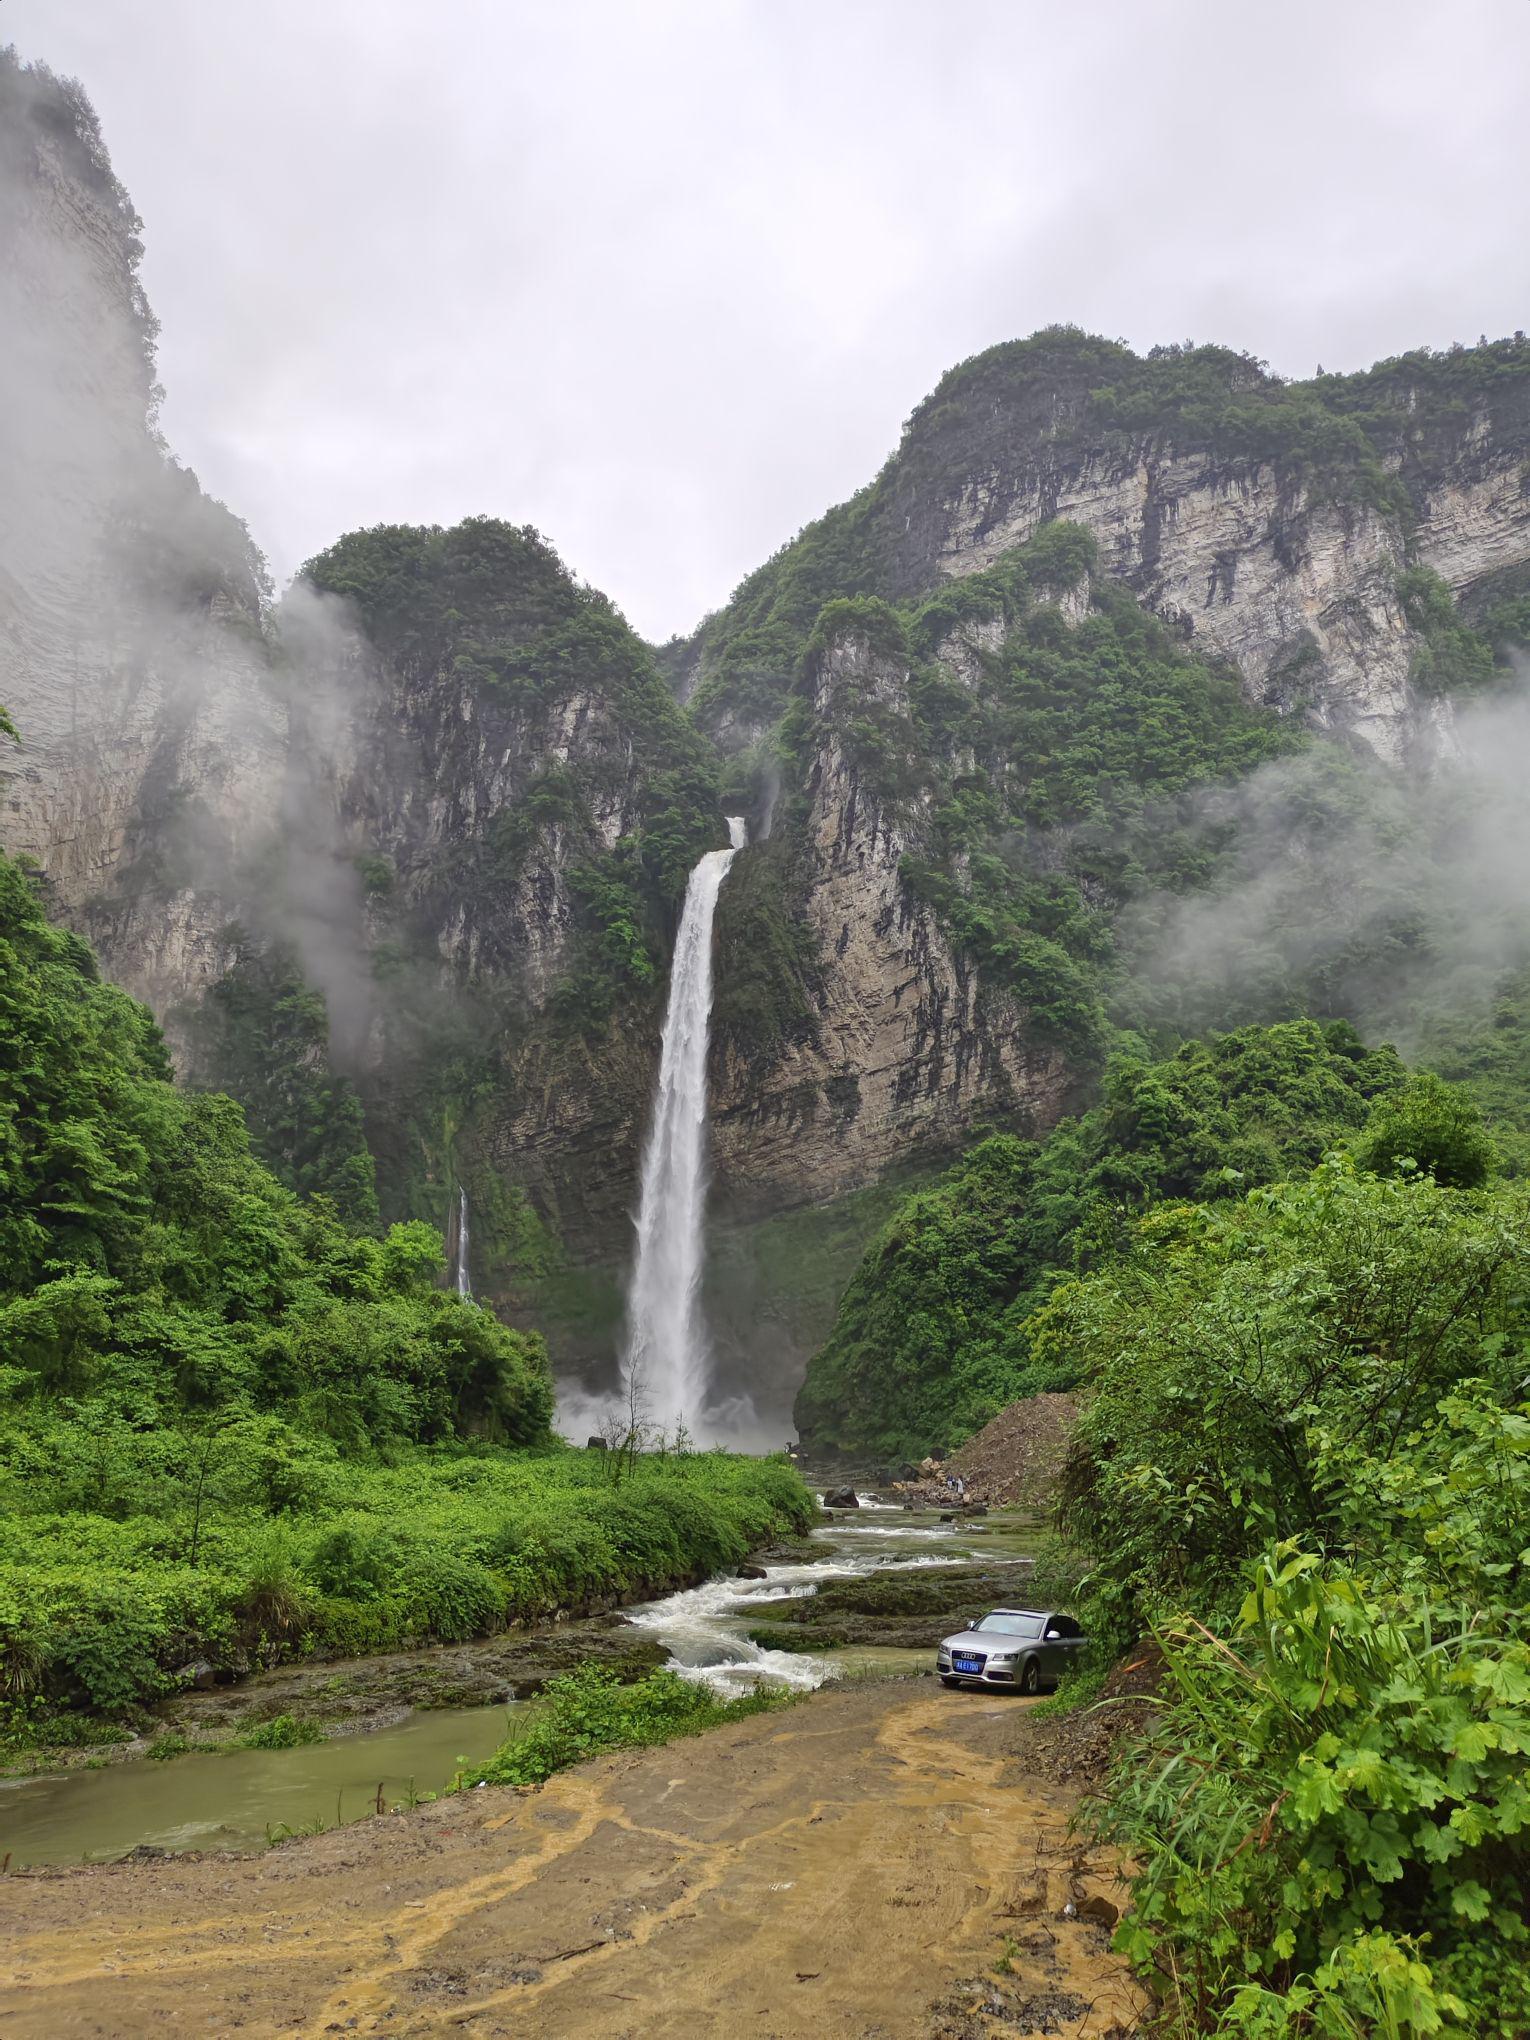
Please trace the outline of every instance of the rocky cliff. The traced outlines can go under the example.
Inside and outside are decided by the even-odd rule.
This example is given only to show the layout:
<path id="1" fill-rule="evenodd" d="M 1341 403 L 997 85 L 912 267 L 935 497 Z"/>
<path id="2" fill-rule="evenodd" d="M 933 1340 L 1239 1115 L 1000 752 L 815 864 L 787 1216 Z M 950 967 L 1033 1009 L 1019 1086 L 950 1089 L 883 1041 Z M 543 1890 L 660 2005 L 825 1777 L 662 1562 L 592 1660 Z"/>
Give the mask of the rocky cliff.
<path id="1" fill-rule="evenodd" d="M 809 1024 L 787 1035 L 774 1055 L 754 1056 L 723 1034 L 716 1080 L 714 1150 L 721 1184 L 734 1201 L 757 1211 L 828 1200 L 906 1166 L 911 1155 L 935 1156 L 960 1144 L 975 1114 L 989 1111 L 1032 1127 L 1050 1126 L 1077 1085 L 1077 1073 L 1056 1045 L 1036 1040 L 1024 1006 L 985 976 L 952 941 L 937 913 L 905 880 L 904 860 L 928 850 L 937 798 L 932 782 L 898 799 L 857 759 L 847 726 L 874 706 L 911 741 L 908 661 L 882 650 L 851 623 L 831 636 L 810 665 L 811 736 L 801 787 L 801 885 L 793 902 L 815 959 Z"/>
<path id="2" fill-rule="evenodd" d="M 1524 569 L 1530 556 L 1530 345 L 1523 338 L 1450 354 L 1405 356 L 1360 375 L 1286 384 L 1249 359 L 1219 348 L 1159 349 L 1143 360 L 1122 346 L 1061 328 L 989 350 L 952 371 L 912 415 L 898 451 L 871 488 L 803 533 L 700 630 L 682 667 L 684 685 L 724 742 L 747 740 L 768 722 L 779 698 L 771 676 L 817 603 L 836 593 L 872 592 L 900 599 L 986 568 L 1054 518 L 1080 523 L 1097 538 L 1102 567 L 1202 654 L 1233 661 L 1250 696 L 1398 758 L 1437 715 L 1410 684 L 1419 642 L 1397 584 L 1409 568 L 1431 569 L 1463 601 Z"/>
<path id="3" fill-rule="evenodd" d="M 188 1073 L 235 1089 L 289 1179 L 332 1191 L 375 1153 L 383 1207 L 449 1222 L 458 1179 L 472 1194 L 479 1291 L 546 1324 L 566 1363 L 608 1363 L 675 917 L 690 865 L 742 808 L 752 831 L 720 898 L 713 1080 L 717 1322 L 734 1373 L 791 1379 L 884 1204 L 877 1186 L 934 1168 L 985 1122 L 1041 1134 L 1090 1092 L 1102 1058 L 1117 914 L 1141 890 L 1202 884 L 1207 861 L 1188 819 L 1197 786 L 1245 774 L 1313 727 L 1400 765 L 1448 738 L 1450 691 L 1491 662 L 1496 604 L 1530 586 L 1530 349 L 1520 340 L 1292 386 L 1220 348 L 1131 351 L 1064 330 L 993 349 L 944 378 L 878 480 L 769 561 L 664 669 L 601 597 L 577 585 L 536 532 L 479 518 L 448 531 L 387 526 L 341 539 L 275 607 L 242 528 L 169 459 L 154 430 L 153 326 L 136 279 L 137 223 L 78 94 L 0 58 L 0 205 L 14 256 L 0 282 L 0 315 L 23 375 L 0 423 L 0 693 L 24 739 L 1 757 L 4 846 L 38 861 L 58 907 L 99 942 L 107 967 L 162 1014 Z"/>
<path id="4" fill-rule="evenodd" d="M 0 226 L 7 254 L 0 276 L 0 324 L 11 369 L 0 425 L 0 691 L 22 735 L 0 760 L 5 846 L 42 864 L 57 904 L 96 939 L 109 970 L 163 1013 L 217 976 L 226 957 L 218 932 L 230 917 L 233 874 L 267 832 L 278 804 L 286 728 L 261 629 L 259 570 L 242 528 L 168 460 L 153 431 L 152 324 L 137 281 L 137 219 L 111 172 L 92 116 L 74 89 L 0 55 Z"/>

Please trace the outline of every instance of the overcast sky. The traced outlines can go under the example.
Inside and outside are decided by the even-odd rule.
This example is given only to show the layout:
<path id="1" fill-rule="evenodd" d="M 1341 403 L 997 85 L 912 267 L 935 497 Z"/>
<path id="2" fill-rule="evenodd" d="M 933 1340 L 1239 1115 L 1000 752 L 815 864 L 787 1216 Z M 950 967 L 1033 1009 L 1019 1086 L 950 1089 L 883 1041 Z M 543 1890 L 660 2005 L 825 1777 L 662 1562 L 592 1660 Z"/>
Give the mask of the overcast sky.
<path id="1" fill-rule="evenodd" d="M 145 281 L 162 325 L 163 423 L 174 450 L 249 523 L 280 578 L 344 529 L 381 520 L 449 521 L 480 510 L 535 524 L 650 637 L 686 630 L 803 523 L 871 477 L 896 442 L 902 419 L 948 365 L 993 342 L 1066 320 L 1143 345 L 1186 336 L 1247 347 L 1290 375 L 1530 325 L 1530 6 L 1519 0 L 1102 0 L 1075 7 L 1041 0 L 0 0 L 0 38 L 84 82 L 146 227 Z"/>

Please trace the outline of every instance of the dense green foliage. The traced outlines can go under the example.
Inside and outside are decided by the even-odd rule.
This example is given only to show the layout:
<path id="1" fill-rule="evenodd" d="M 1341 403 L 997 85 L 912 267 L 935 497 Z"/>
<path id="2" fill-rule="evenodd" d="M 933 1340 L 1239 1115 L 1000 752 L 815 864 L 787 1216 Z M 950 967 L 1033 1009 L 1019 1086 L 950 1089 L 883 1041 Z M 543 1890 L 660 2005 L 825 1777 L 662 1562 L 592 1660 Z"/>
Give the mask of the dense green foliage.
<path id="1" fill-rule="evenodd" d="M 1070 1479 L 1068 1524 L 1095 1554 L 1093 1628 L 1124 1643 L 1150 1623 L 1165 1654 L 1165 1703 L 1159 1726 L 1121 1762 L 1098 1820 L 1137 1865 L 1134 1902 L 1119 1943 L 1161 1983 L 1168 2031 L 1259 2036 L 1478 2035 L 1515 2040 L 1530 2020 L 1530 1880 L 1524 1837 L 1530 1822 L 1530 1583 L 1523 1535 L 1530 1484 L 1530 1407 L 1523 1403 L 1530 1310 L 1530 1207 L 1521 1184 L 1454 1190 L 1413 1172 L 1381 1180 L 1332 1157 L 1308 1180 L 1254 1192 L 1238 1205 L 1160 1207 L 1113 1266 L 1057 1291 L 1044 1310 L 1047 1336 L 1080 1355 L 1091 1382 Z"/>
<path id="2" fill-rule="evenodd" d="M 532 1717 L 515 1731 L 492 1757 L 460 1776 L 458 1789 L 480 1783 L 522 1786 L 540 1784 L 559 1771 L 609 1750 L 649 1747 L 789 1704 L 791 1694 L 764 1686 L 732 1699 L 721 1699 L 708 1688 L 666 1669 L 624 1686 L 609 1669 L 587 1666 L 550 1681 Z"/>
<path id="3" fill-rule="evenodd" d="M 1347 1495 L 1318 1465 L 1331 1433 L 1349 1451 L 1383 1459 L 1462 1378 L 1490 1371 L 1506 1395 L 1518 1384 L 1530 1322 L 1530 1206 L 1520 1184 L 1481 1193 L 1450 1190 L 1425 1177 L 1375 1178 L 1332 1156 L 1309 1178 L 1260 1190 L 1223 1207 L 1168 1205 L 1147 1216 L 1113 1264 L 1055 1292 L 1041 1314 L 1037 1338 L 1071 1351 L 1092 1388 L 1071 1483 L 1071 1513 L 1098 1557 L 1099 1575 L 1128 1609 L 1183 1595 L 1203 1610 L 1237 1605 L 1239 1566 L 1266 1543 L 1299 1536 L 1327 1548 L 1340 1534 Z"/>
<path id="4" fill-rule="evenodd" d="M 329 1020 L 323 998 L 306 983 L 293 953 L 283 945 L 259 946 L 240 936 L 234 964 L 208 992 L 191 1017 L 199 1079 L 237 1098 L 243 1107 L 255 1152 L 290 1189 L 331 1198 L 341 1217 L 359 1226 L 376 1226 L 379 1216 L 373 1159 L 366 1142 L 362 1105 L 354 1086 L 329 1067 Z"/>
<path id="5" fill-rule="evenodd" d="M 696 1453 L 644 1459 L 616 1485 L 601 1453 L 548 1450 L 515 1454 L 480 1444 L 398 1449 L 387 1455 L 343 1453 L 330 1441 L 254 1415 L 214 1424 L 137 1427 L 90 1410 L 6 1433 L 0 1483 L 8 1540 L 0 1567 L 0 1689 L 15 1699 L 10 1726 L 18 1740 L 71 1733 L 54 1718 L 61 1707 L 120 1714 L 176 1687 L 178 1669 L 194 1659 L 237 1670 L 302 1654 L 349 1655 L 434 1641 L 455 1641 L 608 1597 L 661 1591 L 738 1562 L 755 1546 L 810 1522 L 813 1500 L 787 1464 Z"/>
<path id="6" fill-rule="evenodd" d="M 0 1512 L 0 1682 L 12 1734 L 35 1737 L 61 1707 L 121 1713 L 167 1690 L 190 1659 L 236 1668 L 303 1650 L 352 1651 L 435 1637 L 457 1638 L 592 1597 L 662 1586 L 741 1559 L 754 1542 L 807 1522 L 812 1502 L 787 1466 L 688 1456 L 644 1465 L 618 1487 L 597 1456 L 554 1451 L 550 1438 L 551 1392 L 542 1345 L 443 1289 L 441 1236 L 417 1221 L 375 1237 L 348 1228 L 327 1198 L 299 1199 L 253 1159 L 243 1118 L 228 1098 L 174 1090 L 154 1024 L 143 1007 L 100 981 L 87 946 L 46 922 L 26 874 L 0 859 Z"/>
<path id="7" fill-rule="evenodd" d="M 1402 1085 L 1404 1070 L 1392 1050 L 1366 1051 L 1351 1029 L 1302 1021 L 1192 1043 L 1159 1064 L 1124 1055 L 1111 1066 L 1100 1104 L 1038 1145 L 1000 1134 L 978 1144 L 933 1186 L 911 1194 L 874 1241 L 846 1290 L 832 1335 L 812 1360 L 795 1410 L 800 1430 L 815 1446 L 899 1456 L 957 1443 L 1018 1395 L 1074 1385 L 1082 1368 L 1072 1355 L 1033 1346 L 1031 1314 L 1061 1273 L 1093 1265 L 1117 1249 L 1127 1217 L 1156 1199 L 1230 1196 L 1316 1162 L 1327 1146 L 1360 1132 L 1372 1102 Z"/>
<path id="8" fill-rule="evenodd" d="M 1485 1112 L 1506 1173 L 1523 1176 L 1530 1171 L 1530 1088 L 1524 1075 L 1530 1068 L 1530 969 L 1519 969 L 1501 978 L 1491 997 L 1433 1017 L 1420 1047 L 1423 1059 L 1448 1080 L 1468 1088 Z"/>

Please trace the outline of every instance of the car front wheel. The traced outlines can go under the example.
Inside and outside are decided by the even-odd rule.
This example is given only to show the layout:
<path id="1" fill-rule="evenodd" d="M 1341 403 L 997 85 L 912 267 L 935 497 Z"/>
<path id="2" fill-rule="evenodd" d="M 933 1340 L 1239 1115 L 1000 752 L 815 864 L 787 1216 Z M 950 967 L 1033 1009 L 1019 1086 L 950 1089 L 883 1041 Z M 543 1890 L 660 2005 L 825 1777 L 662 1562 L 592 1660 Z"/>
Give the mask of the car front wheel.
<path id="1" fill-rule="evenodd" d="M 1021 1676 L 1021 1691 L 1028 1695 L 1035 1695 L 1040 1691 L 1041 1677 L 1039 1661 L 1033 1657 L 1026 1661 Z"/>

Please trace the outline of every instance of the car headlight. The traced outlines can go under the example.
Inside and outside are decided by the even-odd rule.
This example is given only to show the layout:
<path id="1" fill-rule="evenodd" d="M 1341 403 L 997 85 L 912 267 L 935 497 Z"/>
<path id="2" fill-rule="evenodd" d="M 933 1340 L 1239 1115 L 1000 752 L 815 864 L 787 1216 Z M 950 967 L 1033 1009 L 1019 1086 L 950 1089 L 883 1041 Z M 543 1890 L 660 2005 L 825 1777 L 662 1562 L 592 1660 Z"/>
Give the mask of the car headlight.
<path id="1" fill-rule="evenodd" d="M 991 1654 L 988 1661 L 992 1665 L 1008 1665 L 1014 1663 L 1018 1653 L 1014 1652 Z"/>

